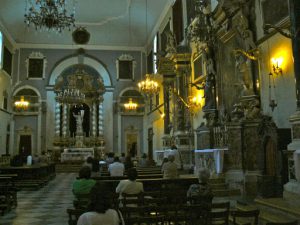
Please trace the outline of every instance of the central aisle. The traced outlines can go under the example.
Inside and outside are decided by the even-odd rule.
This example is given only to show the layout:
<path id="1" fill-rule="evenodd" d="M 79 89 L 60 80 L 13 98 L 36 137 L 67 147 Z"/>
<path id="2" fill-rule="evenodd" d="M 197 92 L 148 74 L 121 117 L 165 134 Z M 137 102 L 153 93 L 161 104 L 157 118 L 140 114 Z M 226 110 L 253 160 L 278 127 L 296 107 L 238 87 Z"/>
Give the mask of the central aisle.
<path id="1" fill-rule="evenodd" d="M 57 173 L 56 178 L 48 183 L 48 185 L 36 191 L 22 191 L 18 192 L 18 204 L 17 208 L 8 213 L 7 212 L 4 216 L 0 216 L 0 224 L 3 225 L 68 225 L 68 215 L 66 212 L 66 208 L 72 208 L 73 201 L 72 186 L 73 181 L 76 179 L 77 173 Z"/>

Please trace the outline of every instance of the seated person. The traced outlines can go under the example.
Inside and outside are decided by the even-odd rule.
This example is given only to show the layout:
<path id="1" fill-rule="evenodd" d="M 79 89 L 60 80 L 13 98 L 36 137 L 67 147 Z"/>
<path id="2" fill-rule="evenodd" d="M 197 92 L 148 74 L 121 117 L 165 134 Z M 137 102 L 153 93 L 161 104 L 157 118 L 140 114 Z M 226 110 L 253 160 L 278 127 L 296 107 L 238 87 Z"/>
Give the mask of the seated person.
<path id="1" fill-rule="evenodd" d="M 163 178 L 168 179 L 178 178 L 178 174 L 177 165 L 178 164 L 174 163 L 175 157 L 174 155 L 169 155 L 168 158 L 168 162 L 164 163 L 161 170 L 163 174 Z"/>
<path id="2" fill-rule="evenodd" d="M 123 225 L 125 224 L 122 216 L 119 210 L 112 209 L 111 199 L 111 195 L 108 190 L 109 190 L 109 187 L 105 187 L 107 186 L 103 184 L 97 184 L 92 188 L 90 198 L 90 204 L 88 210 L 88 212 L 83 213 L 79 218 L 77 222 L 77 225 L 89 225 L 87 224 L 94 225 L 98 224 L 109 225 L 118 225 L 122 224 Z"/>
<path id="3" fill-rule="evenodd" d="M 86 166 L 90 167 L 90 168 L 92 171 L 93 159 L 90 155 L 89 158 L 88 156 L 86 160 L 83 164 L 82 167 Z"/>
<path id="4" fill-rule="evenodd" d="M 121 180 L 116 188 L 116 193 L 118 193 L 121 195 L 122 193 L 131 194 L 136 194 L 140 193 L 144 191 L 142 182 L 137 182 L 136 179 L 138 175 L 137 170 L 134 168 L 130 168 L 127 173 L 128 179 L 129 180 Z"/>
<path id="5" fill-rule="evenodd" d="M 113 163 L 109 165 L 108 170 L 108 171 L 110 174 L 110 176 L 122 176 L 124 175 L 124 171 L 125 169 L 124 164 L 119 162 L 119 157 L 115 157 Z"/>
<path id="6" fill-rule="evenodd" d="M 79 178 L 75 180 L 72 187 L 72 191 L 76 198 L 77 197 L 80 195 L 88 195 L 90 192 L 92 188 L 96 183 L 96 181 L 95 180 L 90 178 L 91 176 L 91 168 L 87 166 L 85 166 L 81 168 L 79 172 Z"/>
<path id="7" fill-rule="evenodd" d="M 124 166 L 126 171 L 129 170 L 129 169 L 134 167 L 134 165 L 131 159 L 131 156 L 129 155 L 125 157 L 125 159 Z"/>
<path id="8" fill-rule="evenodd" d="M 199 170 L 199 183 L 197 184 L 192 184 L 189 188 L 187 192 L 187 197 L 190 198 L 194 199 L 193 198 L 202 200 L 206 202 L 207 203 L 211 203 L 213 196 L 212 191 L 208 183 L 210 176 L 210 172 L 208 169 L 204 168 L 203 168 Z"/>
<path id="9" fill-rule="evenodd" d="M 144 152 L 140 160 L 139 161 L 139 166 L 142 167 L 147 167 L 148 165 L 147 154 L 145 153 Z"/>

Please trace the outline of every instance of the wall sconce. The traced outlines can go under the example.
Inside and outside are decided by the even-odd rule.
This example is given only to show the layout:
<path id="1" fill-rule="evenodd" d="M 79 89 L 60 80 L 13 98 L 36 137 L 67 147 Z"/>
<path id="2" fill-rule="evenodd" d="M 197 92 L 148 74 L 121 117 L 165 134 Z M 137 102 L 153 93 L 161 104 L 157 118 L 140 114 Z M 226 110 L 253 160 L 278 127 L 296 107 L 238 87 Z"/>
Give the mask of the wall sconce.
<path id="1" fill-rule="evenodd" d="M 126 110 L 131 111 L 136 110 L 138 105 L 138 104 L 133 102 L 132 99 L 133 98 L 129 98 L 129 99 L 128 103 L 124 103 L 124 106 Z"/>
<path id="2" fill-rule="evenodd" d="M 163 119 L 165 117 L 165 113 L 163 113 L 159 108 L 158 111 L 160 115 L 161 118 Z"/>
<path id="3" fill-rule="evenodd" d="M 273 58 L 271 59 L 272 63 L 272 68 L 274 73 L 278 75 L 279 74 L 281 74 L 282 76 L 283 71 L 282 69 L 283 57 L 278 57 L 280 58 Z"/>

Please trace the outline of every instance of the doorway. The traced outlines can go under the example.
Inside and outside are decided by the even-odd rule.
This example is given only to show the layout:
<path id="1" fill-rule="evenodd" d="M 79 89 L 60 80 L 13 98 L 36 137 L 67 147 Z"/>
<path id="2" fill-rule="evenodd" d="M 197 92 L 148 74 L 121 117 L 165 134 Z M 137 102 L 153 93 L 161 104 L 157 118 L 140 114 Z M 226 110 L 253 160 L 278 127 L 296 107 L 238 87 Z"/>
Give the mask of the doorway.
<path id="1" fill-rule="evenodd" d="M 19 148 L 19 154 L 23 156 L 24 157 L 28 157 L 26 156 L 31 155 L 31 150 L 32 146 L 31 139 L 31 135 L 20 135 Z"/>
<path id="2" fill-rule="evenodd" d="M 127 155 L 131 154 L 131 157 L 136 157 L 138 153 L 137 150 L 137 145 L 138 137 L 137 133 L 127 133 L 126 136 L 126 141 Z"/>
<path id="3" fill-rule="evenodd" d="M 276 176 L 277 174 L 277 157 L 276 153 L 277 149 L 276 144 L 272 139 L 271 137 L 267 137 L 266 139 L 265 150 L 265 174 L 271 176 Z"/>

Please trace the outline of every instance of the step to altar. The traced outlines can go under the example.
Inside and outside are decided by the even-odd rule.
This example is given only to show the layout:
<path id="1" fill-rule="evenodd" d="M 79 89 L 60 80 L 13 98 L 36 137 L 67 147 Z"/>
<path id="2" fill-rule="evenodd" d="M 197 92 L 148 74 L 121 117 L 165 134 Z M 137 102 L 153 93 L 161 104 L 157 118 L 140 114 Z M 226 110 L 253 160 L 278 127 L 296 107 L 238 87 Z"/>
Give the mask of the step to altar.
<path id="1" fill-rule="evenodd" d="M 259 219 L 259 225 L 263 225 L 269 222 L 275 222 L 279 223 L 290 222 L 295 220 L 299 220 L 300 223 L 300 215 L 299 206 L 294 206 L 288 202 L 280 198 L 267 198 L 269 199 L 261 198 L 257 198 L 251 203 L 238 200 L 237 202 L 236 209 L 246 211 L 250 210 L 259 209 L 260 210 Z"/>

